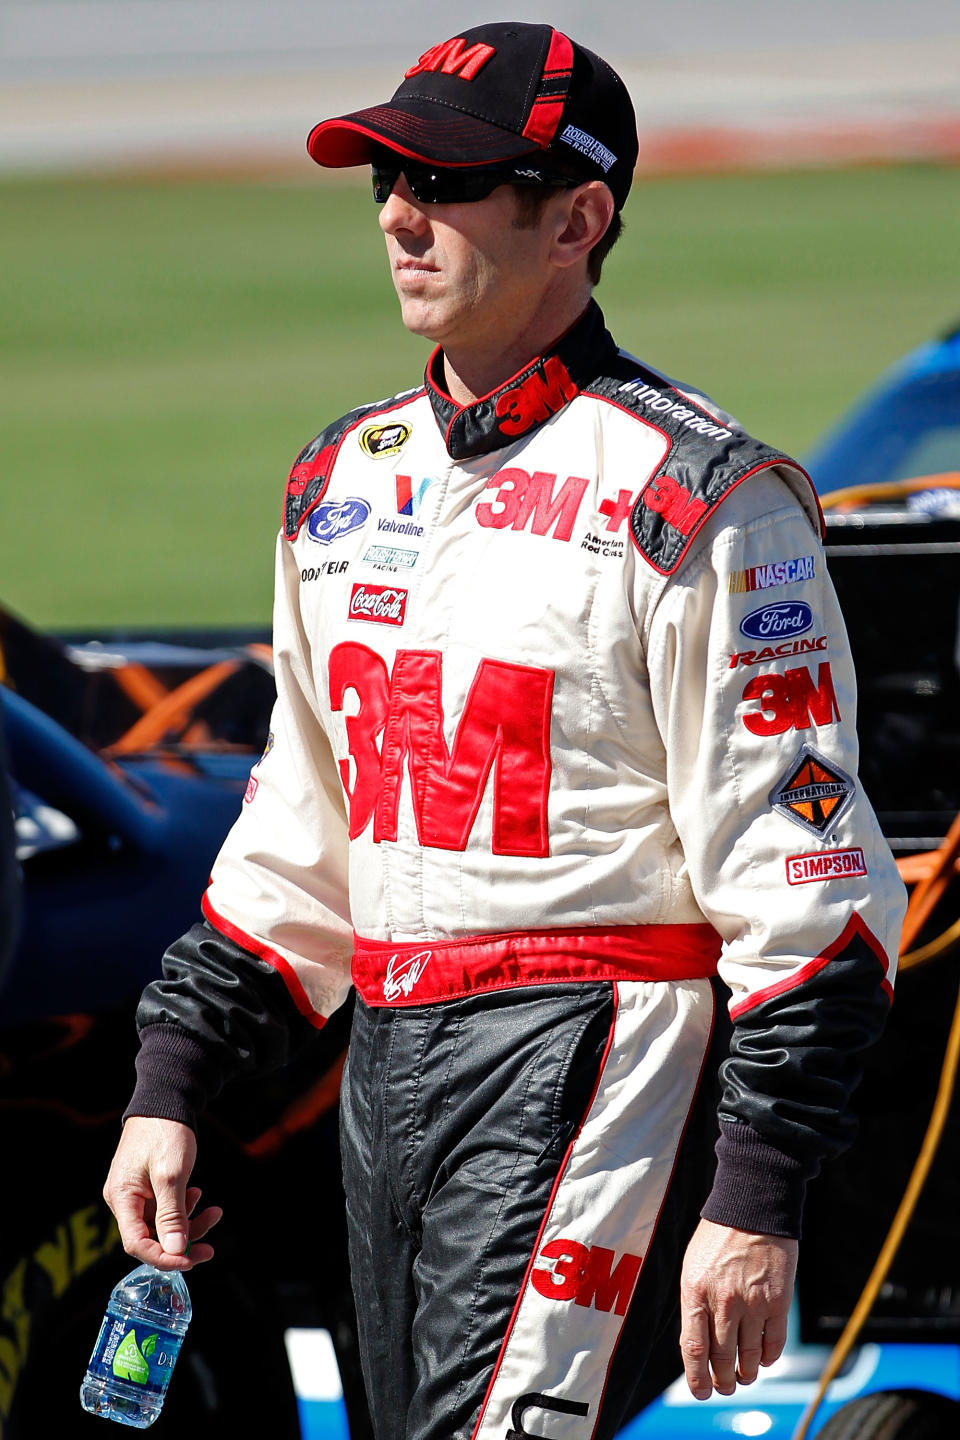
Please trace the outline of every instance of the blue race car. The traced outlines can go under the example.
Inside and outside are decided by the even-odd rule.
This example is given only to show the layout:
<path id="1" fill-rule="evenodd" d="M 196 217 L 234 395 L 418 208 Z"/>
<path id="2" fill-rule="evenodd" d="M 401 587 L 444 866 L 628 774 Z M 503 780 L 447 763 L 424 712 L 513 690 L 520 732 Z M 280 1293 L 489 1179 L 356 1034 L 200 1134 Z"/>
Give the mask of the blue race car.
<path id="1" fill-rule="evenodd" d="M 828 432 L 804 461 L 822 497 L 832 500 L 838 491 L 853 491 L 852 500 L 862 500 L 902 497 L 910 510 L 929 513 L 960 513 L 960 326 L 910 352 L 881 377 L 865 396 Z"/>

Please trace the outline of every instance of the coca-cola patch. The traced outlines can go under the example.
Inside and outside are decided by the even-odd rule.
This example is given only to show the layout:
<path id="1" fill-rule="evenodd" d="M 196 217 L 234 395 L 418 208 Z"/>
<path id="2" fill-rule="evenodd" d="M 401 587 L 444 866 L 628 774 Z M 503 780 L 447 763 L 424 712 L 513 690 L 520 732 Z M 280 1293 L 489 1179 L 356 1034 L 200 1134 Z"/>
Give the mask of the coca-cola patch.
<path id="1" fill-rule="evenodd" d="M 408 591 L 404 589 L 361 582 L 352 586 L 348 618 L 401 626 L 404 622 Z"/>

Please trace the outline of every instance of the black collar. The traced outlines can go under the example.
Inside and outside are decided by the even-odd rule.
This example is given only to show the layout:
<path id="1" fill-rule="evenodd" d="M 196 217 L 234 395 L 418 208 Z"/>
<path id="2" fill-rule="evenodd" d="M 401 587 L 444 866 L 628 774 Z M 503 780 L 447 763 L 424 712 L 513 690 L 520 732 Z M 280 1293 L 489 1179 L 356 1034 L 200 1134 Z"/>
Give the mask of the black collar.
<path id="1" fill-rule="evenodd" d="M 592 300 L 578 321 L 551 347 L 493 391 L 465 407 L 458 406 L 444 388 L 443 356 L 440 347 L 430 356 L 425 375 L 425 387 L 450 457 L 458 462 L 504 448 L 557 413 L 585 387 L 603 373 L 617 352 L 615 342 L 606 330 L 600 307 Z"/>

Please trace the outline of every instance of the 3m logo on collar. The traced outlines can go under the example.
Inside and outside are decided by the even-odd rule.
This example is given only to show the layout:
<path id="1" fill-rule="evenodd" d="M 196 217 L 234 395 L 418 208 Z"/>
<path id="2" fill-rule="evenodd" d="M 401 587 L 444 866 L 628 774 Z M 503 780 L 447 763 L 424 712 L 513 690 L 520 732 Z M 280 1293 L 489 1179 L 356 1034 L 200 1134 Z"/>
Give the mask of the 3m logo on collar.
<path id="1" fill-rule="evenodd" d="M 402 997 L 408 998 L 424 972 L 427 964 L 432 957 L 432 951 L 428 949 L 403 958 L 396 954 L 391 957 L 387 964 L 386 974 L 383 983 L 384 1000 L 389 1003 Z"/>
<path id="2" fill-rule="evenodd" d="M 804 745 L 784 777 L 772 789 L 768 798 L 772 808 L 819 838 L 823 837 L 850 803 L 855 792 L 855 782 L 839 768 L 834 766 L 809 746 Z"/>
<path id="3" fill-rule="evenodd" d="M 664 520 L 682 535 L 689 536 L 710 507 L 706 502 L 694 496 L 674 478 L 668 475 L 660 475 L 651 480 L 641 494 L 641 503 L 648 509 L 662 516 Z"/>
<path id="4" fill-rule="evenodd" d="M 494 407 L 500 431 L 512 436 L 523 434 L 536 424 L 541 423 L 558 412 L 580 392 L 559 356 L 553 355 L 538 363 L 537 368 L 518 385 L 500 394 Z"/>
<path id="5" fill-rule="evenodd" d="M 370 425 L 361 430 L 358 437 L 361 449 L 372 458 L 381 458 L 399 453 L 411 435 L 411 426 L 401 422 Z"/>
<path id="6" fill-rule="evenodd" d="M 420 58 L 417 64 L 405 72 L 406 80 L 420 73 L 441 73 L 449 75 L 456 75 L 465 80 L 473 80 L 482 68 L 496 53 L 494 47 L 484 43 L 476 43 L 468 48 L 463 37 L 455 37 L 431 47 Z"/>

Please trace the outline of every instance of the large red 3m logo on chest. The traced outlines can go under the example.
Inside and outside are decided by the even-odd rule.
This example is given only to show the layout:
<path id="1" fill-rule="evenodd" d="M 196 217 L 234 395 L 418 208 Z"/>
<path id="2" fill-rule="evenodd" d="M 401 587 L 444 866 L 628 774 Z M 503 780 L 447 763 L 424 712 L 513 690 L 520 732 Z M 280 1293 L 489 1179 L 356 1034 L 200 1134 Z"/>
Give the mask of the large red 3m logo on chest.
<path id="1" fill-rule="evenodd" d="M 548 855 L 547 804 L 551 768 L 549 742 L 554 671 L 487 659 L 481 659 L 449 749 L 445 737 L 442 698 L 442 656 L 438 651 L 398 650 L 391 674 L 381 656 L 366 646 L 347 641 L 334 647 L 329 660 L 331 708 L 342 712 L 348 689 L 359 697 L 359 709 L 346 717 L 347 744 L 357 773 L 351 790 L 349 760 L 340 760 L 340 773 L 349 802 L 349 838 L 357 838 L 373 820 L 373 841 L 397 840 L 400 793 L 408 777 L 419 843 L 426 847 L 464 851 L 488 784 L 493 783 L 492 850 L 494 854 L 539 857 Z"/>

